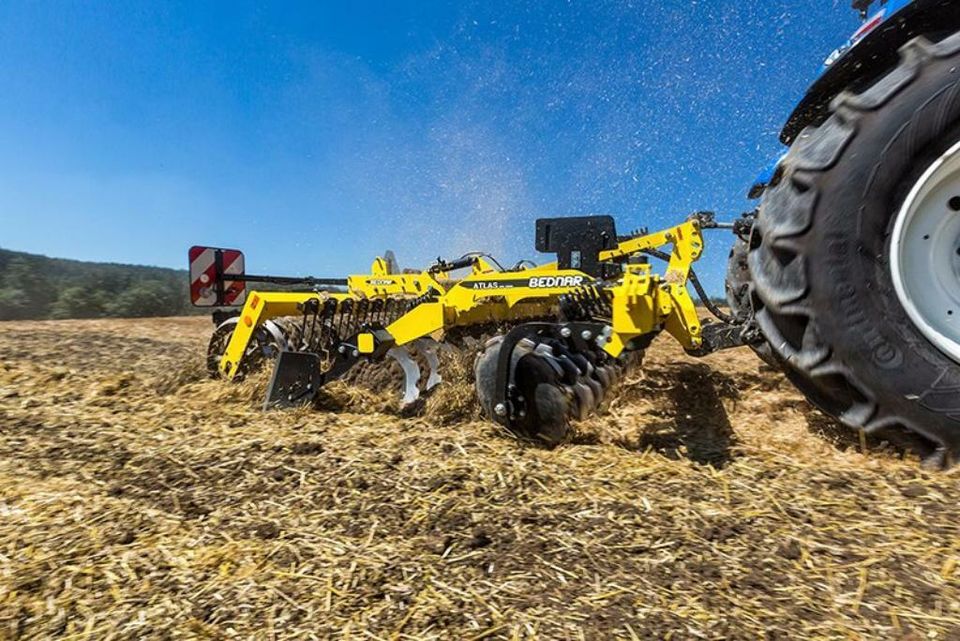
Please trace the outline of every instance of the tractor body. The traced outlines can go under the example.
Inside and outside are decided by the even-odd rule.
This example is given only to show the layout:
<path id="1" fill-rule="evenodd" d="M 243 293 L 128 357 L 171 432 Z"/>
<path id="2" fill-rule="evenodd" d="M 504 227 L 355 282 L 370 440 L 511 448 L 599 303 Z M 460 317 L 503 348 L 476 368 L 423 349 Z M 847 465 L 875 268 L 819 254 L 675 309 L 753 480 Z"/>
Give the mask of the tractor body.
<path id="1" fill-rule="evenodd" d="M 935 466 L 951 465 L 960 459 L 960 192 L 960 3 L 952 0 L 854 0 L 864 24 L 826 60 L 822 70 L 787 119 L 779 138 L 788 149 L 757 178 L 748 195 L 760 199 L 749 241 L 735 245 L 728 272 L 728 299 L 741 318 L 750 318 L 767 341 L 758 352 L 766 361 L 779 367 L 812 403 L 855 430 L 920 451 L 925 461 Z"/>
<path id="2" fill-rule="evenodd" d="M 852 4 L 864 20 L 857 30 L 825 59 L 814 80 L 788 117 L 780 133 L 780 142 L 789 148 L 806 126 L 821 124 L 828 116 L 831 101 L 844 90 L 851 91 L 867 86 L 897 65 L 899 48 L 917 36 L 925 36 L 935 41 L 960 30 L 960 4 L 952 0 L 858 0 Z M 785 151 L 779 154 L 759 174 L 749 189 L 750 199 L 759 198 L 774 176 L 778 165 L 785 155 Z"/>

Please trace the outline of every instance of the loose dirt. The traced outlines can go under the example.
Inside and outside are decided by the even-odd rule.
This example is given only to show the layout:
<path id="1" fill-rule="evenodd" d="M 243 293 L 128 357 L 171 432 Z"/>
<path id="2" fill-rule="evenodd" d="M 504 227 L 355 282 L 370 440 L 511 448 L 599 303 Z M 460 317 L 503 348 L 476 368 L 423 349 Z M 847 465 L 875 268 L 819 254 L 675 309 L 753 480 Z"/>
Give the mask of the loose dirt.
<path id="1" fill-rule="evenodd" d="M 382 390 L 336 385 L 316 409 L 261 413 L 262 375 L 234 385 L 205 379 L 203 353 L 212 325 L 205 319 L 155 320 L 0 323 L 0 638 L 525 639 L 960 639 L 960 475 L 923 470 L 890 448 L 862 441 L 809 407 L 792 387 L 745 349 L 693 360 L 666 339 L 654 342 L 643 368 L 630 376 L 605 412 L 582 425 L 574 442 L 550 451 L 523 443 L 479 418 L 462 361 L 416 416 L 401 416 Z"/>

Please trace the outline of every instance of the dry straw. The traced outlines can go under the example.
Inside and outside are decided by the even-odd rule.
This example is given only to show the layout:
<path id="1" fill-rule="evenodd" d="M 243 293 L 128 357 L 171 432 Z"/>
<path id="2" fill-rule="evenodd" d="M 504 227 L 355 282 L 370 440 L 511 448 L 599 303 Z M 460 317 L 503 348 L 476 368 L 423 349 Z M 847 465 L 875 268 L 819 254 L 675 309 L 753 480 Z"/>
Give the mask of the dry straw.
<path id="1" fill-rule="evenodd" d="M 263 377 L 232 386 L 203 378 L 201 354 L 209 323 L 193 320 L 2 323 L 0 340 L 0 638 L 131 639 L 155 638 L 362 639 L 960 639 L 960 536 L 958 474 L 923 471 L 888 448 L 847 437 L 803 402 L 793 388 L 744 350 L 697 363 L 663 340 L 654 345 L 643 369 L 630 376 L 604 413 L 582 425 L 574 442 L 551 452 L 520 442 L 478 418 L 469 380 L 469 356 L 448 357 L 447 384 L 428 398 L 417 416 L 399 416 L 394 400 L 362 386 L 333 385 L 319 407 L 283 413 L 258 411 Z"/>

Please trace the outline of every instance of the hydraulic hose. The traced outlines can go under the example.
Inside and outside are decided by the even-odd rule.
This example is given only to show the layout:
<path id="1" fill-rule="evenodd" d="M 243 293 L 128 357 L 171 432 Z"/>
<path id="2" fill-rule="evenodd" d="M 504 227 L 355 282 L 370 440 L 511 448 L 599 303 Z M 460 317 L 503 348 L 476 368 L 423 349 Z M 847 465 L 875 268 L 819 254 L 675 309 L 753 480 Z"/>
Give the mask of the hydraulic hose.
<path id="1" fill-rule="evenodd" d="M 689 271 L 689 279 L 693 286 L 701 302 L 710 312 L 715 317 L 722 322 L 728 324 L 735 324 L 736 320 L 730 315 L 724 312 L 712 302 L 702 285 L 695 271 L 691 268 Z M 649 255 L 669 263 L 670 257 L 667 253 L 654 249 L 647 249 L 642 251 Z"/>

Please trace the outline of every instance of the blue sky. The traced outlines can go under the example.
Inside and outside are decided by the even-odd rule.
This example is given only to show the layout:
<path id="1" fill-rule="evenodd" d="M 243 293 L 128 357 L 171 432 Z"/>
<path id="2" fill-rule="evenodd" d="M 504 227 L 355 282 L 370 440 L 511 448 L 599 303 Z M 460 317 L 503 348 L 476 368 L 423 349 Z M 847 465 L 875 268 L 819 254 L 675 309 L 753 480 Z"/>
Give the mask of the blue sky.
<path id="1" fill-rule="evenodd" d="M 858 26 L 847 1 L 721 0 L 378 2 L 28 2 L 4 0 L 0 11 L 0 247 L 69 258 L 185 267 L 187 246 L 205 244 L 245 249 L 249 271 L 330 276 L 365 270 L 375 254 L 392 247 L 403 266 L 422 266 L 438 255 L 453 257 L 469 250 L 488 250 L 508 261 L 537 256 L 533 250 L 533 219 L 543 216 L 613 213 L 621 230 L 669 225 L 698 208 L 734 215 L 750 207 L 744 193 L 757 172 L 778 152 L 777 131 L 828 53 Z M 712 291 L 721 291 L 728 239 L 718 235 L 699 269 Z"/>

